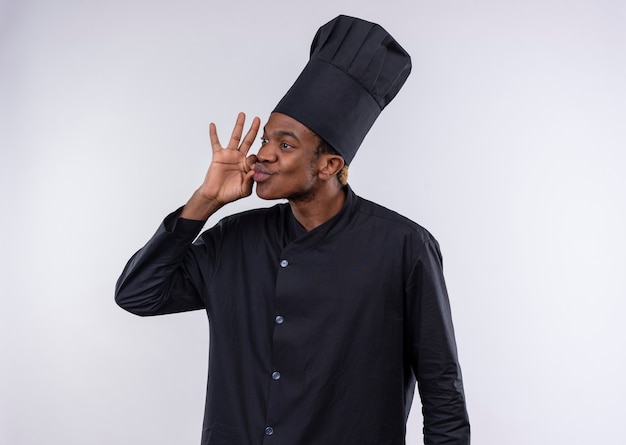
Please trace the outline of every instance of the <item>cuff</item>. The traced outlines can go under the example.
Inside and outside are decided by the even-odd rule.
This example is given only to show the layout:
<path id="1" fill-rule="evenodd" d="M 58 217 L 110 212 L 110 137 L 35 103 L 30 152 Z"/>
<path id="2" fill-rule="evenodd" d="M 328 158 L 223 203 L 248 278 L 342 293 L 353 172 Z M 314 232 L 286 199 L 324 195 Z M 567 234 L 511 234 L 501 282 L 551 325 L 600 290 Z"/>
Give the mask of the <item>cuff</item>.
<path id="1" fill-rule="evenodd" d="M 187 234 L 195 236 L 201 231 L 205 224 L 205 221 L 192 220 L 183 218 L 179 218 L 183 208 L 182 206 L 175 211 L 169 214 L 164 220 L 164 225 L 167 232 L 179 234 Z"/>

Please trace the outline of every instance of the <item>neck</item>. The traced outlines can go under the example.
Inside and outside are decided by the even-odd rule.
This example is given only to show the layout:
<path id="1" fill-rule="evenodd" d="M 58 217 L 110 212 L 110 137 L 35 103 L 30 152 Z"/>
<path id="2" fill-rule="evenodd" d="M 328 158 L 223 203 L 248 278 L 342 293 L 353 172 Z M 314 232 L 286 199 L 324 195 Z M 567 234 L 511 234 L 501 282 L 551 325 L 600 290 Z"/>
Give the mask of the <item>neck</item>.
<path id="1" fill-rule="evenodd" d="M 333 187 L 327 190 L 319 190 L 312 199 L 302 199 L 304 200 L 290 199 L 289 202 L 294 216 L 299 223 L 309 232 L 329 220 L 339 212 L 343 206 L 346 196 L 344 189 L 340 187 Z"/>

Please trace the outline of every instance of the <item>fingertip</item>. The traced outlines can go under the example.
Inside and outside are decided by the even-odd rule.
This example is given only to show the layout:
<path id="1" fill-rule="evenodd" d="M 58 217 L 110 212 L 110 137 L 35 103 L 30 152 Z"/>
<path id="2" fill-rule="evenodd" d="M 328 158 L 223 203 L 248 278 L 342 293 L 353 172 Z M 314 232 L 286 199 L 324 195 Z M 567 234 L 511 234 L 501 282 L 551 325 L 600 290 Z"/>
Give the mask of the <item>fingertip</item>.
<path id="1" fill-rule="evenodd" d="M 257 156 L 253 154 L 246 157 L 246 165 L 250 166 L 248 167 L 250 168 L 254 168 L 254 166 L 257 162 L 258 161 Z"/>

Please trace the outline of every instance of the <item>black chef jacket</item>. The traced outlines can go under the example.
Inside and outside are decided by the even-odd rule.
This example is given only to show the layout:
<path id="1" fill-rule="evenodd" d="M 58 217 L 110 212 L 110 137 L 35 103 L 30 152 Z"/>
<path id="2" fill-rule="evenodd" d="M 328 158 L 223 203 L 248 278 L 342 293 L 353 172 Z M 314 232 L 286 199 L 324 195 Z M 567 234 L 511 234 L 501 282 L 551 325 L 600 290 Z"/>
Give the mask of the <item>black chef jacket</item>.
<path id="1" fill-rule="evenodd" d="M 177 218 L 179 211 L 169 216 L 146 245 L 131 258 L 116 285 L 116 302 L 123 308 L 140 316 L 206 309 L 210 328 L 209 374 L 202 440 L 202 445 L 400 445 L 405 443 L 405 428 L 417 377 L 424 415 L 425 444 L 469 444 L 469 426 L 439 248 L 435 239 L 423 228 L 396 213 L 358 197 L 347 187 L 345 205 L 336 216 L 308 233 L 296 221 L 287 203 L 229 216 L 195 240 L 204 223 Z"/>

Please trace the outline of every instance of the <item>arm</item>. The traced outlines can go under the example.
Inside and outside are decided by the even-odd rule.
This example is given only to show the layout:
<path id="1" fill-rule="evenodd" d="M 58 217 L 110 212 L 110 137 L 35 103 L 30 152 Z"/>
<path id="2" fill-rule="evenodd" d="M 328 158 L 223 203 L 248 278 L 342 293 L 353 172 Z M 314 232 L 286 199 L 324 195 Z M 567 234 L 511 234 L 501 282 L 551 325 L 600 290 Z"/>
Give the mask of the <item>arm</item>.
<path id="1" fill-rule="evenodd" d="M 124 309 L 137 315 L 156 315 L 200 309 L 204 307 L 199 290 L 193 283 L 199 281 L 194 279 L 197 275 L 193 266 L 194 260 L 192 242 L 202 228 L 204 221 L 179 220 L 180 209 L 166 218 L 146 245 L 131 257 L 116 284 L 115 295 L 116 303 Z"/>
<path id="2" fill-rule="evenodd" d="M 448 297 L 443 275 L 440 251 L 435 239 L 426 241 L 414 266 L 408 281 L 407 290 L 407 312 L 410 320 L 407 329 L 412 367 L 416 377 L 423 407 L 424 427 L 424 444 L 429 445 L 470 445 L 470 425 L 465 403 L 465 398 Z"/>
<path id="3" fill-rule="evenodd" d="M 210 125 L 210 136 L 213 154 L 211 162 L 203 183 L 194 193 L 182 210 L 169 215 L 148 243 L 130 259 L 116 285 L 115 301 L 123 308 L 137 315 L 154 315 L 200 309 L 204 307 L 201 296 L 200 277 L 201 273 L 199 265 L 207 266 L 206 244 L 202 249 L 193 247 L 192 243 L 209 217 L 225 204 L 250 195 L 252 190 L 253 167 L 257 157 L 247 155 L 260 126 L 260 120 L 255 117 L 245 137 L 241 140 L 245 118 L 244 114 L 240 112 L 227 147 L 221 148 L 214 123 Z"/>

